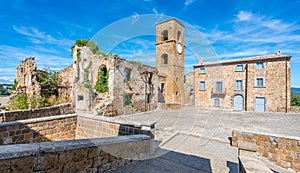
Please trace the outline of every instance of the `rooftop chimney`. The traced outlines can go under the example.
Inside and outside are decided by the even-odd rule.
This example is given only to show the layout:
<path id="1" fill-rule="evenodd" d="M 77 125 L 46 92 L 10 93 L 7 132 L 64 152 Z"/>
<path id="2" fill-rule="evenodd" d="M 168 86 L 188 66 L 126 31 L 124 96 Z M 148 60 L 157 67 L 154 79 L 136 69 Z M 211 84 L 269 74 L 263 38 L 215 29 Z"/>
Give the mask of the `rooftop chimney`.
<path id="1" fill-rule="evenodd" d="M 276 54 L 277 56 L 281 56 L 282 54 L 280 50 L 278 50 Z"/>
<path id="2" fill-rule="evenodd" d="M 199 59 L 199 63 L 198 61 L 199 64 L 203 64 L 203 58 L 201 56 Z"/>

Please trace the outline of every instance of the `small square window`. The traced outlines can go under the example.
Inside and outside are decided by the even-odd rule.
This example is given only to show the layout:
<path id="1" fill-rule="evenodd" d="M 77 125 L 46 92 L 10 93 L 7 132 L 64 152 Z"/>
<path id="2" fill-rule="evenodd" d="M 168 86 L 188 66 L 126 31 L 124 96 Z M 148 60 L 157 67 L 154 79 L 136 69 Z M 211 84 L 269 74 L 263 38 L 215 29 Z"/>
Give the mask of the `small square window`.
<path id="1" fill-rule="evenodd" d="M 236 66 L 236 71 L 243 71 L 244 69 L 242 68 L 244 68 L 242 64 L 240 64 Z"/>
<path id="2" fill-rule="evenodd" d="M 264 69 L 264 63 L 262 62 L 257 62 L 256 65 L 256 69 Z"/>
<path id="3" fill-rule="evenodd" d="M 265 78 L 255 78 L 255 87 L 265 87 Z"/>
<path id="4" fill-rule="evenodd" d="M 242 90 L 243 89 L 243 85 L 242 80 L 236 80 L 235 83 L 235 90 Z"/>
<path id="5" fill-rule="evenodd" d="M 82 95 L 77 95 L 77 100 L 80 101 L 84 100 L 84 96 Z"/>
<path id="6" fill-rule="evenodd" d="M 206 72 L 206 68 L 205 67 L 201 67 L 200 70 L 200 74 L 205 74 Z"/>
<path id="7" fill-rule="evenodd" d="M 214 106 L 215 107 L 219 107 L 220 105 L 220 99 L 214 99 L 213 107 Z"/>
<path id="8" fill-rule="evenodd" d="M 200 81 L 199 87 L 199 91 L 200 90 L 202 91 L 206 89 L 205 82 L 206 81 Z"/>

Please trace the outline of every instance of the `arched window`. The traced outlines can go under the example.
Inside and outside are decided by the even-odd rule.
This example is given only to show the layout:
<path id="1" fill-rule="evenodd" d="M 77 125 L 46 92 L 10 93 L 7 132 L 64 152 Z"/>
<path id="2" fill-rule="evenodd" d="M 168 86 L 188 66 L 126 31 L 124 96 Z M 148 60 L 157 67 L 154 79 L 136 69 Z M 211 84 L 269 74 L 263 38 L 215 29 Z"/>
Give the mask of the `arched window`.
<path id="1" fill-rule="evenodd" d="M 162 33 L 163 41 L 169 40 L 168 39 L 168 31 L 166 30 L 165 29 Z"/>
<path id="2" fill-rule="evenodd" d="M 168 64 L 168 54 L 164 54 L 160 57 L 162 57 L 162 63 L 164 64 Z"/>
<path id="3" fill-rule="evenodd" d="M 180 41 L 181 39 L 181 32 L 179 30 L 177 33 L 177 41 Z"/>

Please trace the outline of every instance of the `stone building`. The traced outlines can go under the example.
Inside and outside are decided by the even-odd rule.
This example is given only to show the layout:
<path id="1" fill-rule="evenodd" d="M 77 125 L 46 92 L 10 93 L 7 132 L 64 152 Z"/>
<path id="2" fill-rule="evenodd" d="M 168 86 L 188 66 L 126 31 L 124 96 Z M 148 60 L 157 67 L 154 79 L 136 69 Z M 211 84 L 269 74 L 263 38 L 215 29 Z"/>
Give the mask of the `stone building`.
<path id="1" fill-rule="evenodd" d="M 184 92 L 185 96 L 184 105 L 187 106 L 194 106 L 194 98 L 195 100 L 194 95 L 194 72 L 190 72 L 184 75 Z"/>
<path id="2" fill-rule="evenodd" d="M 290 62 L 291 56 L 284 55 L 279 51 L 273 55 L 261 56 L 231 60 L 204 63 L 200 62 L 199 64 L 194 66 L 195 86 L 195 106 L 202 109 L 217 108 L 236 110 L 241 110 L 261 112 L 288 112 L 290 107 Z"/>
<path id="3" fill-rule="evenodd" d="M 158 71 L 159 80 L 158 84 L 159 88 L 158 102 L 168 107 L 179 108 L 184 104 L 184 25 L 174 18 L 156 24 L 156 67 Z"/>
<path id="4" fill-rule="evenodd" d="M 157 74 L 157 70 L 153 67 L 142 64 L 140 62 L 128 61 L 117 56 L 109 55 L 95 54 L 87 47 L 80 47 L 76 46 L 73 50 L 74 87 L 73 91 L 75 107 L 76 111 L 91 112 L 95 112 L 100 115 L 113 116 L 138 112 L 154 109 L 157 103 L 157 90 L 158 92 L 157 83 L 158 79 Z M 100 74 L 107 74 L 107 90 L 100 92 L 95 89 Z"/>
<path id="5" fill-rule="evenodd" d="M 16 81 L 18 84 L 16 88 L 16 93 L 25 93 L 29 95 L 33 95 L 35 93 L 39 95 L 40 93 L 41 87 L 37 80 L 37 68 L 35 62 L 35 58 L 33 57 L 32 57 L 24 59 L 17 67 L 16 74 Z"/>

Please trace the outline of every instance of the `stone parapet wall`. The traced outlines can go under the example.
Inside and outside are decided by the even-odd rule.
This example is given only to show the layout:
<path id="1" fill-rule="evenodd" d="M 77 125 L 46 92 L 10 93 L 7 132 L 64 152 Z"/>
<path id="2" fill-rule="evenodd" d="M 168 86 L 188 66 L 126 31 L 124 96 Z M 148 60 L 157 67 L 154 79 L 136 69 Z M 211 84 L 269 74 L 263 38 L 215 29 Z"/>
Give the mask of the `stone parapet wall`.
<path id="1" fill-rule="evenodd" d="M 120 136 L 138 134 L 144 134 L 149 136 L 152 138 L 154 138 L 153 132 L 150 126 L 148 129 L 144 129 L 143 126 L 135 127 L 131 125 L 117 123 L 111 122 L 107 122 L 102 120 L 94 119 L 87 117 L 78 116 L 77 122 L 77 126 L 76 139 L 91 138 L 98 138 L 107 137 Z"/>
<path id="2" fill-rule="evenodd" d="M 37 109 L 29 110 L 10 111 L 8 112 L 0 112 L 0 123 L 5 122 L 7 122 L 19 120 L 23 120 L 36 118 L 53 116 L 58 115 L 69 114 L 74 113 L 74 109 L 72 104 L 70 103 L 65 103 L 67 104 L 62 104 L 50 107 L 41 108 Z"/>
<path id="3" fill-rule="evenodd" d="M 233 130 L 232 135 L 232 146 L 238 147 L 242 149 L 247 150 L 254 151 L 265 157 L 270 161 L 281 167 L 295 170 L 300 172 L 300 138 L 292 137 L 284 137 L 276 135 L 270 134 L 261 134 L 250 132 L 242 132 Z"/>
<path id="4" fill-rule="evenodd" d="M 0 172 L 102 172 L 125 165 L 131 162 L 135 159 L 143 159 L 150 155 L 150 138 L 145 135 L 133 135 L 131 136 L 125 136 L 97 139 L 87 139 L 66 141 L 48 142 L 28 144 L 0 146 Z"/>
<path id="5" fill-rule="evenodd" d="M 68 140 L 75 139 L 77 119 L 77 115 L 73 114 L 65 115 L 55 116 L 43 118 L 39 118 L 27 120 L 23 120 L 10 122 L 0 123 L 0 145 L 15 144 L 19 144 L 39 142 L 49 141 Z"/>
<path id="6" fill-rule="evenodd" d="M 169 110 L 177 110 L 181 109 L 181 105 L 176 103 L 172 104 L 174 103 L 169 103 L 163 104 L 165 103 L 161 103 L 159 104 L 158 105 L 158 109 Z"/>
<path id="7" fill-rule="evenodd" d="M 290 112 L 295 113 L 300 113 L 300 106 L 291 106 L 290 111 Z"/>

